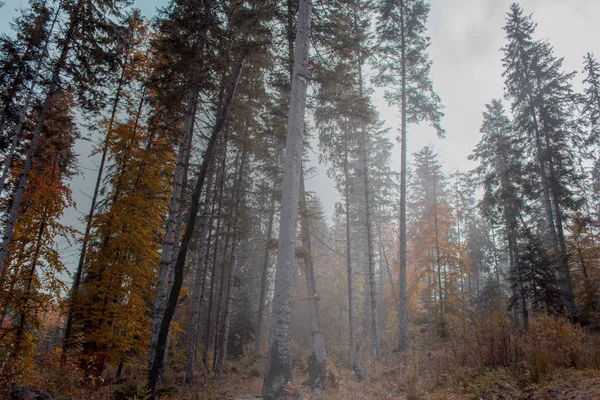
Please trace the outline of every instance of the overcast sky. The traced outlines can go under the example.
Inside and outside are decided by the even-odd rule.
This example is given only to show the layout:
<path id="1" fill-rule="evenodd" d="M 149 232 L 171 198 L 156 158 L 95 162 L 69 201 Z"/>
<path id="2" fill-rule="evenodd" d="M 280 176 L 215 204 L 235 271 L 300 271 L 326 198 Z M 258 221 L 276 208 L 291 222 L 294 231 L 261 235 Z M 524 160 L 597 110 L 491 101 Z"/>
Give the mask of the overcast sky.
<path id="1" fill-rule="evenodd" d="M 511 1 L 507 0 L 432 0 L 429 27 L 431 39 L 430 56 L 433 62 L 432 79 L 445 107 L 444 127 L 447 131 L 446 139 L 438 140 L 433 130 L 425 126 L 409 126 L 408 147 L 409 154 L 428 144 L 433 144 L 444 163 L 446 170 L 468 170 L 474 165 L 466 159 L 480 138 L 479 128 L 484 104 L 503 96 L 503 81 L 500 49 L 505 42 L 502 26 Z M 586 52 L 593 52 L 600 58 L 600 0 L 522 0 L 521 4 L 527 14 L 533 13 L 538 26 L 536 37 L 548 39 L 555 49 L 555 55 L 565 58 L 564 66 L 567 71 L 581 71 L 583 56 Z M 82 175 L 73 179 L 72 186 L 78 210 L 87 212 L 90 200 L 84 193 L 91 193 L 95 172 L 84 169 L 93 166 L 89 157 L 89 145 L 79 144 L 76 149 L 81 153 Z M 340 198 L 321 166 L 315 176 L 307 182 L 307 188 L 316 192 L 322 200 L 328 214 L 332 214 L 334 202 Z M 385 105 L 380 92 L 376 92 L 374 100 L 388 126 L 393 128 L 389 135 L 396 138 L 399 124 L 398 111 Z M 0 33 L 9 30 L 8 23 L 15 15 L 14 10 L 27 4 L 25 0 L 5 0 L 5 5 L 0 11 Z M 148 16 L 153 15 L 156 7 L 164 6 L 168 0 L 137 0 L 136 5 Z M 81 214 L 74 211 L 69 213 L 66 219 L 74 224 Z M 395 171 L 399 169 L 399 149 L 396 145 L 393 167 Z M 65 256 L 72 259 L 76 253 L 75 249 L 65 248 Z M 581 75 L 577 75 L 574 84 L 576 91 L 581 89 Z"/>

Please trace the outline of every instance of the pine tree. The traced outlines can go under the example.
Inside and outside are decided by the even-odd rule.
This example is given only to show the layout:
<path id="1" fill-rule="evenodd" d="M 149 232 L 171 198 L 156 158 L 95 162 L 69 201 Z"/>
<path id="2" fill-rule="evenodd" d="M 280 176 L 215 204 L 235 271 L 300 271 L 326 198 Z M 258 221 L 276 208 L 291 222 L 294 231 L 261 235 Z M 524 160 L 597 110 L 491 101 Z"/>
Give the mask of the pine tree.
<path id="1" fill-rule="evenodd" d="M 428 279 L 428 310 L 432 317 L 437 316 L 437 326 L 436 331 L 439 337 L 445 340 L 448 336 L 449 330 L 448 324 L 449 320 L 450 293 L 455 282 L 450 278 L 453 273 L 451 269 L 456 250 L 454 244 L 449 235 L 454 221 L 448 201 L 448 191 L 446 178 L 442 171 L 438 156 L 430 147 L 427 146 L 414 154 L 414 170 L 410 184 L 411 192 L 409 199 L 409 219 L 413 237 L 411 241 L 413 248 L 411 252 L 416 265 Z"/>
<path id="2" fill-rule="evenodd" d="M 21 106 L 28 109 L 28 105 L 20 104 L 28 85 L 35 88 L 41 67 L 40 63 L 47 55 L 46 50 L 48 39 L 51 34 L 53 11 L 46 0 L 31 0 L 28 9 L 24 9 L 19 17 L 13 22 L 12 27 L 15 31 L 15 39 L 4 35 L 0 39 L 0 76 L 2 76 L 2 84 L 0 88 L 2 90 L 0 118 L 0 131 L 3 135 L 4 141 L 2 148 L 6 148 L 9 139 L 18 122 Z M 27 109 L 23 112 L 27 114 Z M 7 130 L 7 121 L 9 126 Z"/>

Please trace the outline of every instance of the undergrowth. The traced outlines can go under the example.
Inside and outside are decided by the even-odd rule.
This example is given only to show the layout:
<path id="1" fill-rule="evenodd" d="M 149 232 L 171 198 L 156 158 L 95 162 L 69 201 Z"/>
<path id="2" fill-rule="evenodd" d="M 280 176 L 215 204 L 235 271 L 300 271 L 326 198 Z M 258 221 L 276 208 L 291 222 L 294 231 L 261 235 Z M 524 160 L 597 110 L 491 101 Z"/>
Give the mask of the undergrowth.
<path id="1" fill-rule="evenodd" d="M 578 386 L 586 386 L 587 393 L 600 399 L 600 339 L 598 335 L 586 334 L 580 327 L 572 325 L 565 319 L 541 315 L 531 319 L 528 331 L 515 331 L 504 313 L 498 313 L 479 318 L 477 322 L 455 330 L 450 338 L 431 347 L 424 347 L 415 339 L 415 350 L 403 354 L 391 353 L 378 363 L 363 353 L 362 363 L 367 375 L 364 381 L 356 382 L 346 359 L 335 351 L 344 348 L 339 343 L 331 345 L 332 352 L 328 366 L 328 391 L 320 398 L 333 400 L 350 399 L 463 399 L 562 398 L 542 395 L 546 386 L 548 393 L 563 393 L 559 390 L 576 390 Z M 98 400 L 140 400 L 146 398 L 144 389 L 145 375 L 143 360 L 130 360 L 119 380 L 109 377 L 114 375 L 114 371 L 108 371 L 104 381 L 85 376 L 74 359 L 70 359 L 64 367 L 60 365 L 60 352 L 56 351 L 37 355 L 33 373 L 22 383 L 48 392 L 57 400 L 83 399 Z M 240 359 L 228 364 L 228 374 L 219 379 L 203 378 L 193 385 L 184 385 L 181 371 L 173 370 L 159 390 L 160 398 L 179 400 L 205 400 L 228 399 L 235 395 L 258 395 L 261 389 L 264 359 L 255 361 L 252 353 L 248 352 Z M 299 355 L 294 363 L 295 386 L 290 390 L 297 390 L 303 398 L 309 398 L 309 388 L 303 385 L 306 379 L 305 363 Z M 562 382 L 567 382 L 567 377 L 574 377 L 564 389 L 560 389 Z"/>

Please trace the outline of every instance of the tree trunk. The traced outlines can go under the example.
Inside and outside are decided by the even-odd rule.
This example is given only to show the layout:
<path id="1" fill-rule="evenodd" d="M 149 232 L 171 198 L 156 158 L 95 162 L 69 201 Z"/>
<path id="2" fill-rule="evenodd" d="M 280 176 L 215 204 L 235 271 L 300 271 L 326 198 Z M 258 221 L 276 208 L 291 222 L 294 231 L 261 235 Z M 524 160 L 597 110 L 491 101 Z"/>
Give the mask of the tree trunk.
<path id="1" fill-rule="evenodd" d="M 235 234 L 236 227 L 234 227 L 235 215 L 237 212 L 237 203 L 235 199 L 238 183 L 237 177 L 241 170 L 240 156 L 239 155 L 236 158 L 234 170 L 233 185 L 231 192 L 231 196 L 229 200 L 229 208 L 227 212 L 228 216 L 226 224 L 227 230 L 223 252 L 221 259 L 221 271 L 219 289 L 217 300 L 217 306 L 215 330 L 213 349 L 213 371 L 217 376 L 217 370 L 220 357 L 220 345 L 222 341 L 222 332 L 224 324 L 225 311 L 227 295 L 227 289 L 229 281 L 233 274 L 232 265 L 226 261 L 230 240 L 232 244 L 230 255 L 230 262 L 232 257 L 233 245 L 233 240 L 231 240 Z"/>
<path id="2" fill-rule="evenodd" d="M 575 322 L 577 315 L 572 283 L 568 261 L 568 252 L 566 247 L 563 224 L 563 216 L 558 194 L 558 189 L 556 186 L 556 176 L 555 176 L 553 160 L 549 160 L 549 168 L 551 183 L 552 202 L 554 207 L 556 222 L 557 239 L 559 247 L 559 275 L 561 282 L 563 301 L 566 307 L 567 315 L 571 322 Z"/>
<path id="3" fill-rule="evenodd" d="M 381 357 L 381 352 L 379 332 L 376 281 L 373 238 L 372 233 L 372 206 L 370 197 L 369 176 L 368 138 L 366 136 L 366 131 L 363 129 L 363 158 L 363 171 L 366 213 L 367 248 L 368 254 L 368 271 L 370 303 L 370 330 L 373 343 L 375 356 L 378 361 Z"/>
<path id="4" fill-rule="evenodd" d="M 194 127 L 198 92 L 194 89 L 189 92 L 187 101 L 185 121 L 179 145 L 178 155 L 174 173 L 174 182 L 170 202 L 170 206 L 165 228 L 165 235 L 162 247 L 158 281 L 154 302 L 148 366 L 149 370 L 154 362 L 161 321 L 165 312 L 167 298 L 169 291 L 169 276 L 172 268 L 173 256 L 173 250 L 175 246 L 178 235 L 177 231 L 178 221 L 181 217 L 181 212 L 180 208 L 186 170 L 191 152 L 190 145 Z M 157 366 L 162 374 L 163 364 Z"/>
<path id="5" fill-rule="evenodd" d="M 440 335 L 442 339 L 446 339 L 445 306 L 444 308 L 445 299 L 444 290 L 442 284 L 441 270 L 442 266 L 441 259 L 439 237 L 439 232 L 437 210 L 437 201 L 436 178 L 436 173 L 434 170 L 433 175 L 433 180 L 434 222 L 436 245 L 436 258 L 438 281 L 439 288 L 440 324 Z"/>
<path id="6" fill-rule="evenodd" d="M 231 256 L 229 277 L 227 287 L 225 307 L 223 322 L 223 330 L 217 350 L 217 356 L 214 370 L 215 376 L 219 376 L 223 372 L 225 363 L 227 359 L 227 354 L 233 297 L 235 277 L 237 271 L 237 267 L 239 254 L 240 233 L 241 229 L 240 219 L 242 205 L 245 197 L 243 187 L 246 171 L 247 155 L 247 146 L 244 142 L 242 153 L 238 177 L 234 185 L 233 202 L 232 206 L 234 207 L 232 220 L 233 224 Z"/>
<path id="7" fill-rule="evenodd" d="M 270 261 L 270 254 L 269 243 L 272 237 L 273 231 L 273 223 L 275 212 L 275 201 L 272 196 L 269 209 L 269 218 L 266 237 L 261 278 L 260 294 L 259 299 L 256 338 L 254 350 L 254 356 L 255 360 L 261 357 L 260 352 L 260 348 L 262 340 L 262 328 L 266 297 L 266 293 L 268 284 L 268 273 Z"/>
<path id="8" fill-rule="evenodd" d="M 209 300 L 206 324 L 207 324 L 204 340 L 204 346 L 202 358 L 202 364 L 208 371 L 208 353 L 211 346 L 211 328 L 213 325 L 213 312 L 215 299 L 215 285 L 217 274 L 217 266 L 219 246 L 221 226 L 221 218 L 223 206 L 223 200 L 224 184 L 226 177 L 227 143 L 227 135 L 223 139 L 222 148 L 223 152 L 219 178 L 217 222 L 215 233 L 215 239 L 213 247 L 213 257 L 212 262 L 210 287 L 208 295 Z"/>
<path id="9" fill-rule="evenodd" d="M 308 57 L 310 41 L 311 0 L 300 0 L 299 5 L 294 60 L 286 142 L 285 164 L 282 191 L 281 213 L 272 319 L 268 355 L 262 393 L 264 400 L 270 400 L 283 396 L 287 384 L 292 382 L 290 359 L 289 327 L 291 306 L 291 287 L 295 261 L 295 247 L 298 213 L 298 198 L 304 127 L 304 122 L 308 73 Z"/>
<path id="10" fill-rule="evenodd" d="M 155 356 L 150 356 L 153 361 L 148 373 L 148 381 L 147 385 L 151 400 L 155 398 L 156 387 L 165 352 L 165 346 L 172 318 L 175 312 L 182 284 L 186 257 L 189 245 L 194 229 L 199 206 L 200 198 L 209 164 L 212 158 L 218 137 L 227 119 L 229 112 L 245 61 L 249 35 L 245 35 L 243 49 L 238 62 L 234 70 L 231 83 L 227 90 L 224 103 L 218 114 L 218 117 L 211 133 L 193 192 L 188 218 L 180 249 L 174 267 L 175 273 L 164 314 L 161 321 L 155 348 L 151 350 Z"/>
<path id="11" fill-rule="evenodd" d="M 309 227 L 310 225 L 310 219 L 304 183 L 303 171 L 301 170 L 299 189 L 300 198 L 299 203 L 301 223 L 302 256 L 304 260 L 307 290 L 310 320 L 311 338 L 313 342 L 313 352 L 309 359 L 309 379 L 313 396 L 319 396 L 325 391 L 327 374 L 326 367 L 326 350 L 319 316 L 313 258 Z"/>
<path id="12" fill-rule="evenodd" d="M 349 154 L 347 132 L 345 138 L 344 178 L 345 180 L 345 208 L 346 230 L 346 251 L 347 269 L 348 303 L 350 347 L 352 369 L 358 381 L 362 381 L 364 373 L 361 367 L 356 347 L 354 310 L 353 281 L 352 252 L 351 247 L 350 203 L 350 198 L 349 187 L 350 183 L 348 161 L 348 152 Z"/>
<path id="13" fill-rule="evenodd" d="M 206 192 L 201 219 L 201 224 L 198 241 L 199 241 L 198 252 L 194 281 L 193 292 L 192 310 L 187 340 L 187 354 L 185 372 L 185 381 L 189 383 L 193 382 L 195 377 L 195 372 L 198 338 L 200 316 L 202 309 L 202 303 L 204 287 L 207 269 L 206 249 L 208 246 L 209 226 L 211 217 L 211 206 L 210 202 L 214 173 L 210 173 L 208 179 Z"/>
<path id="14" fill-rule="evenodd" d="M 399 239 L 399 297 L 398 320 L 399 325 L 398 330 L 398 350 L 403 351 L 410 350 L 410 337 L 408 326 L 407 287 L 406 279 L 407 263 L 406 211 L 407 171 L 407 129 L 406 78 L 406 40 L 404 10 L 404 0 L 400 0 L 400 13 L 401 19 L 400 23 L 401 47 L 401 56 L 402 60 L 401 71 L 401 160 L 400 183 L 400 208 Z"/>

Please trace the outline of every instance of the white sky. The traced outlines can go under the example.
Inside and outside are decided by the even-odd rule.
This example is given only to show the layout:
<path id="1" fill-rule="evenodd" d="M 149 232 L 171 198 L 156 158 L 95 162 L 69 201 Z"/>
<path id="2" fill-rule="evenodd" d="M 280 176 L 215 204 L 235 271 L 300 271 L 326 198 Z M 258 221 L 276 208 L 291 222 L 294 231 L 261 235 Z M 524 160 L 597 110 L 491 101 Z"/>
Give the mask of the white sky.
<path id="1" fill-rule="evenodd" d="M 480 138 L 479 128 L 484 105 L 494 98 L 503 96 L 503 85 L 500 47 L 505 43 L 502 28 L 511 0 L 431 0 L 431 12 L 429 24 L 429 33 L 432 43 L 429 51 L 433 64 L 431 73 L 434 86 L 440 96 L 445 107 L 443 125 L 447 132 L 446 139 L 438 140 L 433 130 L 425 126 L 409 126 L 408 146 L 409 154 L 428 144 L 433 144 L 439 153 L 447 170 L 472 168 L 473 164 L 466 159 Z M 533 13 L 538 26 L 536 38 L 547 38 L 555 48 L 555 56 L 565 57 L 564 66 L 566 71 L 580 70 L 585 52 L 593 52 L 600 58 L 600 0 L 522 0 L 521 4 L 527 14 Z M 71 185 L 78 210 L 87 213 L 90 198 L 84 194 L 92 192 L 95 172 L 84 169 L 94 166 L 89 157 L 89 144 L 81 143 L 76 148 L 81 154 L 82 175 L 74 179 Z M 318 174 L 307 182 L 307 189 L 317 192 L 330 216 L 333 211 L 334 202 L 340 198 L 325 174 L 325 168 L 319 167 Z M 374 99 L 382 117 L 392 129 L 390 136 L 394 139 L 398 134 L 399 119 L 397 109 L 386 107 L 379 90 Z M 0 32 L 8 32 L 8 21 L 15 16 L 14 10 L 27 4 L 26 0 L 5 0 L 5 5 L 0 11 Z M 136 0 L 137 5 L 147 15 L 152 15 L 155 8 L 166 4 L 166 0 Z M 75 259 L 76 249 L 65 247 L 64 255 L 71 265 Z M 77 219 L 82 213 L 72 210 L 64 219 L 78 226 Z M 396 144 L 392 169 L 399 170 L 399 149 Z M 579 74 L 574 81 L 575 90 L 580 90 L 582 78 Z"/>

